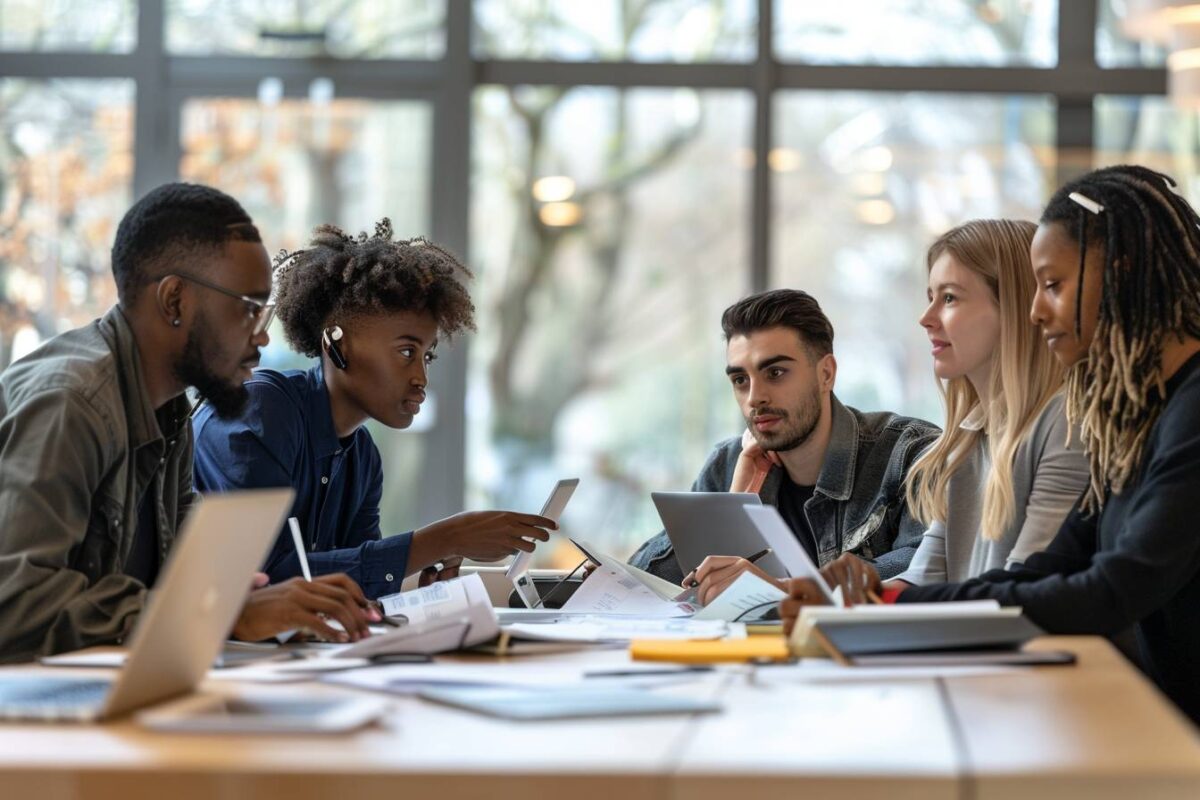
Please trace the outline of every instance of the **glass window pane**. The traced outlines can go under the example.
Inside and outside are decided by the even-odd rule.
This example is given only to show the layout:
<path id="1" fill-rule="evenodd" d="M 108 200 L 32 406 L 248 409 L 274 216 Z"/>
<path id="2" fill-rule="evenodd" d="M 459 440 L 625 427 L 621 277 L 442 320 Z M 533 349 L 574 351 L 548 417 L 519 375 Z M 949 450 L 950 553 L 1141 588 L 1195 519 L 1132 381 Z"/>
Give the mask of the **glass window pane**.
<path id="1" fill-rule="evenodd" d="M 128 52 L 133 51 L 136 41 L 136 0 L 106 0 L 100 3 L 93 0 L 0 0 L 0 51 L 59 51 Z"/>
<path id="2" fill-rule="evenodd" d="M 167 0 L 167 50 L 178 55 L 235 54 L 271 57 L 396 58 L 441 58 L 445 48 L 444 24 L 446 0 Z"/>
<path id="3" fill-rule="evenodd" d="M 938 421 L 943 413 L 932 373 L 927 337 L 917 322 L 926 304 L 925 251 L 934 238 L 952 226 L 972 218 L 1036 218 L 1054 178 L 1054 104 L 1049 98 L 793 91 L 779 96 L 772 166 L 775 171 L 773 285 L 805 289 L 816 297 L 834 324 L 838 398 L 862 410 L 890 410 Z"/>
<path id="4" fill-rule="evenodd" d="M 1200 204 L 1200 116 L 1196 111 L 1176 108 L 1165 96 L 1126 96 L 1102 95 L 1095 99 L 1095 146 L 1091 168 L 1136 163 L 1168 174 L 1177 181 L 1179 190 L 1195 205 Z"/>
<path id="5" fill-rule="evenodd" d="M 1096 36 L 1096 57 L 1098 65 L 1105 68 L 1134 67 L 1163 67 L 1166 62 L 1166 52 L 1163 47 L 1133 40 L 1126 36 L 1121 27 L 1121 22 L 1130 11 L 1131 0 L 1098 0 L 1098 16 Z"/>
<path id="6" fill-rule="evenodd" d="M 688 488 L 715 442 L 738 433 L 742 426 L 724 374 L 724 345 L 719 325 L 721 311 L 746 291 L 750 170 L 747 163 L 753 114 L 751 96 L 742 92 L 657 89 L 486 87 L 476 92 L 472 252 L 478 276 L 479 333 L 472 346 L 467 399 L 470 505 L 537 510 L 558 476 L 583 479 L 563 521 L 565 530 L 624 556 L 661 527 L 648 496 L 651 490 Z M 580 557 L 570 545 L 537 549 L 542 563 L 573 566 Z"/>
<path id="7" fill-rule="evenodd" d="M 776 29 L 773 37 L 777 56 L 783 60 L 822 64 L 957 65 L 1003 66 L 1016 65 L 1051 67 L 1057 62 L 1057 0 L 842 0 L 838 2 L 797 2 L 793 0 L 775 0 Z"/>
<path id="8" fill-rule="evenodd" d="M 36 347 L 41 341 L 96 318 L 117 300 L 109 253 L 117 225 L 131 200 L 134 82 L 122 80 L 54 80 L 49 82 L 0 79 L 0 368 Z"/>
<path id="9" fill-rule="evenodd" d="M 429 233 L 429 174 L 432 110 L 428 103 L 417 101 L 369 101 L 339 98 L 324 104 L 286 100 L 270 106 L 242 98 L 198 98 L 183 104 L 181 178 L 222 188 L 240 201 L 257 224 L 269 252 L 305 246 L 315 225 L 333 222 L 349 232 L 371 231 L 378 218 L 390 216 L 398 238 Z M 421 413 L 413 429 L 396 431 L 373 425 L 370 429 L 380 450 L 388 488 L 384 496 L 381 525 L 385 535 L 410 530 L 416 525 L 421 482 L 420 457 L 425 440 L 421 432 L 434 423 L 433 414 Z M 264 351 L 262 365 L 278 369 L 307 368 L 312 361 L 290 350 L 277 320 L 270 331 L 271 343 Z M 435 407 L 437 387 L 433 384 L 427 406 Z"/>
<path id="10" fill-rule="evenodd" d="M 756 0 L 654 0 L 634 3 L 605 0 L 475 0 L 474 51 L 478 57 L 583 61 L 623 60 L 661 62 L 746 61 L 756 58 Z"/>

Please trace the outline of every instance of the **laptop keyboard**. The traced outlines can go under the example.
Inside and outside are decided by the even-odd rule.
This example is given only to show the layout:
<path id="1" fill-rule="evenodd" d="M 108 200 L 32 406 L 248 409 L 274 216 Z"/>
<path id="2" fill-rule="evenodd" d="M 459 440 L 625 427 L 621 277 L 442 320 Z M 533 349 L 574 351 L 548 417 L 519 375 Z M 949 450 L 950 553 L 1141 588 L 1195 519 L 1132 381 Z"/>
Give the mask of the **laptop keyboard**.
<path id="1" fill-rule="evenodd" d="M 98 713 L 111 687 L 111 681 L 46 677 L 0 677 L 0 718 L 9 719 L 53 720 L 62 719 L 88 719 Z"/>

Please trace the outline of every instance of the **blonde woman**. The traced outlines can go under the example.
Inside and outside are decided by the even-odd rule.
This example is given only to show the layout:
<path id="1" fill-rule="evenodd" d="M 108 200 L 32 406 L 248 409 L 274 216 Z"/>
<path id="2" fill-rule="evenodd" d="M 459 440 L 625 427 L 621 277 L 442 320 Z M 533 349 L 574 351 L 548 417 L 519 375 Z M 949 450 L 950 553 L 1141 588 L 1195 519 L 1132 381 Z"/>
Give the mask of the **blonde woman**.
<path id="1" fill-rule="evenodd" d="M 1038 284 L 1030 312 L 1050 351 L 1069 371 L 1066 412 L 1080 427 L 1090 463 L 1089 486 L 1048 547 L 1015 569 L 990 571 L 968 581 L 904 588 L 892 598 L 898 603 L 989 599 L 1022 609 L 1024 615 L 1051 635 L 1117 635 L 1134 630 L 1137 662 L 1195 724 L 1200 722 L 1200 537 L 1196 536 L 1196 501 L 1200 493 L 1200 216 L 1176 190 L 1173 179 L 1140 166 L 1123 165 L 1093 171 L 1061 187 L 1048 203 L 1031 246 L 1031 267 Z M 872 566 L 845 555 L 821 568 L 824 581 L 840 587 L 850 603 L 858 603 L 882 585 Z M 780 613 L 790 631 L 803 605 L 822 602 L 822 593 L 812 579 L 792 579 Z"/>
<path id="2" fill-rule="evenodd" d="M 1037 226 L 1027 221 L 975 220 L 948 231 L 933 243 L 927 255 L 929 305 L 920 321 L 931 341 L 934 370 L 944 397 L 947 414 L 943 432 L 910 469 L 906 489 L 911 513 L 928 527 L 909 568 L 896 577 L 895 587 L 965 580 L 992 569 L 1013 567 L 1047 546 L 1088 483 L 1088 464 L 1077 436 L 1070 436 L 1064 409 L 1063 369 L 1027 318 L 1036 287 L 1028 253 Z"/>

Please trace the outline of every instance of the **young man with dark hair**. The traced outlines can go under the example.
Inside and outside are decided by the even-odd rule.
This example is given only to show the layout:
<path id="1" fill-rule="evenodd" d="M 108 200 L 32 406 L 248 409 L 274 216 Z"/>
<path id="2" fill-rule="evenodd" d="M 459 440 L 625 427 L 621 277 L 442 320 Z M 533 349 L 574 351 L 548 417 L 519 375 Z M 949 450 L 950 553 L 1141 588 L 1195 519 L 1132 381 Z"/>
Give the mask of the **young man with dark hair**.
<path id="1" fill-rule="evenodd" d="M 235 413 L 246 399 L 242 386 L 267 339 L 271 277 L 269 260 L 251 219 L 235 200 L 216 190 L 198 185 L 170 184 L 154 189 L 132 207 L 119 224 L 111 258 L 120 302 L 94 323 L 54 338 L 0 374 L 0 660 L 11 661 L 93 645 L 119 643 L 129 634 L 195 496 L 192 484 L 192 438 L 186 387 L 195 386 L 219 413 Z M 290 628 L 308 628 L 333 638 L 352 639 L 367 634 L 367 620 L 375 617 L 358 588 L 343 575 L 314 583 L 294 582 L 251 591 L 233 634 L 241 639 L 261 639 Z M 347 633 L 334 633 L 319 616 L 337 618 Z"/>
<path id="2" fill-rule="evenodd" d="M 691 491 L 754 491 L 764 503 L 776 506 L 814 562 L 823 565 L 848 552 L 872 562 L 881 574 L 894 575 L 905 570 L 923 533 L 923 525 L 908 514 L 903 483 L 909 467 L 939 430 L 930 423 L 885 412 L 861 412 L 841 404 L 833 394 L 837 366 L 833 353 L 833 328 L 814 298 L 802 291 L 781 289 L 750 296 L 725 309 L 721 326 L 728 344 L 726 373 L 748 428 L 742 436 L 723 441 L 707 460 Z M 707 604 L 747 569 L 763 574 L 744 559 L 712 554 L 696 571 L 699 601 Z M 665 532 L 643 544 L 630 563 L 675 583 L 685 580 Z"/>
<path id="3" fill-rule="evenodd" d="M 454 576 L 463 557 L 495 561 L 519 550 L 532 551 L 535 540 L 545 541 L 554 521 L 538 516 L 498 511 L 462 513 L 409 533 L 381 538 L 379 505 L 384 487 L 380 454 L 364 424 L 371 418 L 393 429 L 407 429 L 420 409 L 439 341 L 474 326 L 474 308 L 459 276 L 470 274 L 450 253 L 423 239 L 394 241 L 390 222 L 383 219 L 372 236 L 351 237 L 332 225 L 319 226 L 309 247 L 278 259 L 276 306 L 288 340 L 299 352 L 320 360 L 308 370 L 284 372 L 262 369 L 247 384 L 250 404 L 238 418 L 222 419 L 215 410 L 202 409 L 195 418 L 197 487 L 204 492 L 256 487 L 291 486 L 298 492 L 293 510 L 310 551 L 308 560 L 314 573 L 346 572 L 360 583 L 369 598 L 396 592 L 407 574 L 422 571 L 423 581 Z M 273 579 L 296 575 L 300 569 L 290 536 L 283 531 L 264 568 Z"/>

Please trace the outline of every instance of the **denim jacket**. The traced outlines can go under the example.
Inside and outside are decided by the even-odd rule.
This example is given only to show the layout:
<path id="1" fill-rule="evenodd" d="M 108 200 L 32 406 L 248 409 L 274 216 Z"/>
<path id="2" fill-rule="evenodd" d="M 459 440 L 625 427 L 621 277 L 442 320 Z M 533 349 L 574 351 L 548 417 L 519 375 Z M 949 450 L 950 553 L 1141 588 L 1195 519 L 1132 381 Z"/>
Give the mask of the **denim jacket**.
<path id="1" fill-rule="evenodd" d="M 817 546 L 821 566 L 848 552 L 872 562 L 884 580 L 905 571 L 923 534 L 924 526 L 909 514 L 903 486 L 909 467 L 940 431 L 931 423 L 886 412 L 863 412 L 847 407 L 831 396 L 832 429 L 826 456 L 812 496 L 803 506 Z M 707 492 L 728 492 L 742 447 L 740 436 L 721 442 L 704 465 L 691 490 Z M 630 559 L 631 564 L 673 583 L 682 582 L 683 575 L 665 531 L 646 541 Z M 758 494 L 764 504 L 776 505 L 785 470 L 772 466 Z"/>
<path id="2" fill-rule="evenodd" d="M 146 391 L 133 332 L 119 307 L 114 306 L 103 318 L 52 339 L 0 374 L 0 661 L 13 661 L 100 644 L 118 643 L 130 632 L 145 602 L 147 587 L 122 572 L 137 530 L 139 502 L 144 492 L 154 492 L 158 558 L 164 559 L 195 497 L 192 485 L 192 440 L 187 397 L 178 396 L 156 411 Z"/>

